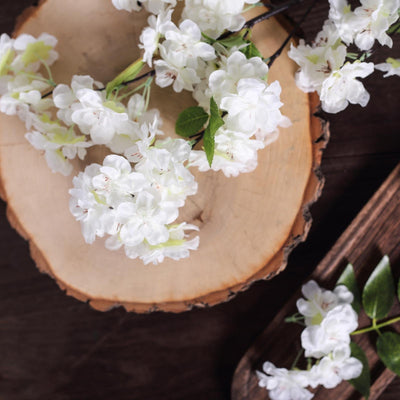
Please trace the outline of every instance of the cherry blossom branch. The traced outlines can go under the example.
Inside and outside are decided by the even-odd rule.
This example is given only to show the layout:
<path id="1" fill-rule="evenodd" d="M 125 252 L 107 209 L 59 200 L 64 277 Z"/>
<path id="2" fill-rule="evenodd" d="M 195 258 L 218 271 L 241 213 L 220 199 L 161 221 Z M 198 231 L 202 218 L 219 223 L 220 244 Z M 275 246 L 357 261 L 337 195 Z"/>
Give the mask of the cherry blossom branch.
<path id="1" fill-rule="evenodd" d="M 242 29 L 250 29 L 257 24 L 262 22 L 272 17 L 281 13 L 289 8 L 294 5 L 302 2 L 304 0 L 289 0 L 289 1 L 279 6 L 277 6 L 270 4 L 265 5 L 270 8 L 268 11 L 258 16 L 253 18 L 246 22 Z M 225 39 L 234 33 L 229 31 L 221 35 L 217 40 Z"/>
<path id="2" fill-rule="evenodd" d="M 250 28 L 250 29 L 255 25 L 274 16 L 279 14 L 284 11 L 288 9 L 292 6 L 297 4 L 303 2 L 303 0 L 291 0 L 279 6 L 278 6 L 271 4 L 266 4 L 266 6 L 270 8 L 270 10 L 246 22 L 243 28 Z"/>
<path id="3" fill-rule="evenodd" d="M 137 77 L 129 81 L 127 81 L 121 84 L 121 85 L 126 86 L 132 83 L 138 82 L 139 81 L 145 78 L 149 77 L 153 77 L 155 75 L 155 71 L 154 69 L 149 71 L 148 72 Z"/>
<path id="4" fill-rule="evenodd" d="M 272 56 L 268 58 L 268 67 L 271 67 L 275 60 L 279 57 L 286 46 L 295 34 L 296 33 L 298 29 L 305 20 L 314 7 L 318 0 L 313 0 L 313 1 L 307 9 L 305 13 L 304 13 L 302 17 L 289 34 L 288 36 L 279 48 Z"/>

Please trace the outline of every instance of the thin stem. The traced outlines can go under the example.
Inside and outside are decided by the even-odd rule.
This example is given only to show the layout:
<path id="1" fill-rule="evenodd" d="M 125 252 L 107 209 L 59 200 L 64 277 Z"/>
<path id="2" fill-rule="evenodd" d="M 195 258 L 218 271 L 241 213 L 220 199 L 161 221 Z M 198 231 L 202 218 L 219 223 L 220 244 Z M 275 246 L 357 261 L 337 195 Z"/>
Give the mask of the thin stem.
<path id="1" fill-rule="evenodd" d="M 126 98 L 131 96 L 132 95 L 136 92 L 142 89 L 147 85 L 147 80 L 146 82 L 142 84 L 130 91 L 124 94 L 117 99 L 120 101 L 121 101 Z"/>
<path id="2" fill-rule="evenodd" d="M 203 134 L 201 135 L 195 139 L 192 140 L 188 143 L 191 145 L 192 149 L 202 140 L 203 136 Z"/>
<path id="3" fill-rule="evenodd" d="M 149 77 L 153 77 L 155 74 L 155 70 L 150 70 L 150 71 L 129 81 L 127 81 L 121 84 L 121 85 L 126 86 L 132 83 L 138 82 L 139 81 L 145 78 Z"/>
<path id="4" fill-rule="evenodd" d="M 290 369 L 293 370 L 295 368 L 296 368 L 298 362 L 300 358 L 304 351 L 304 349 L 300 349 Z"/>
<path id="5" fill-rule="evenodd" d="M 284 322 L 289 323 L 297 323 L 303 321 L 304 321 L 304 316 L 302 314 L 298 313 L 295 314 L 291 316 L 285 318 Z"/>
<path id="6" fill-rule="evenodd" d="M 48 92 L 43 95 L 42 96 L 41 98 L 43 99 L 48 97 L 52 95 L 53 93 L 53 91 L 49 91 L 51 92 Z"/>
<path id="7" fill-rule="evenodd" d="M 265 5 L 261 2 L 257 2 L 259 3 L 252 4 L 247 7 L 248 8 L 243 9 L 243 13 L 245 13 L 249 11 L 254 8 L 262 6 L 263 6 Z"/>
<path id="8" fill-rule="evenodd" d="M 286 46 L 292 38 L 298 29 L 304 21 L 315 5 L 318 0 L 313 0 L 313 1 L 307 9 L 300 20 L 295 26 L 286 39 L 280 47 L 268 60 L 268 67 L 271 67 L 274 61 L 279 57 Z"/>
<path id="9" fill-rule="evenodd" d="M 375 324 L 373 319 L 373 324 L 369 327 L 358 330 L 353 332 L 351 335 L 357 335 L 373 331 L 377 331 L 381 328 L 391 325 L 395 323 L 400 322 L 400 316 L 394 318 L 379 324 L 376 324 L 376 320 L 375 319 Z"/>
<path id="10" fill-rule="evenodd" d="M 55 87 L 56 85 L 55 80 L 54 82 L 53 76 L 51 70 L 49 66 L 44 60 L 40 59 L 40 61 L 45 68 L 47 72 L 49 78 L 48 82 L 53 86 Z"/>
<path id="11" fill-rule="evenodd" d="M 197 133 L 190 136 L 188 137 L 190 138 L 194 138 L 198 136 L 200 136 L 202 138 L 205 132 L 205 130 L 202 131 Z"/>
<path id="12" fill-rule="evenodd" d="M 255 25 L 276 15 L 279 14 L 294 5 L 302 2 L 304 0 L 289 0 L 289 1 L 279 6 L 273 7 L 273 9 L 266 12 L 246 22 L 243 28 L 251 28 Z"/>

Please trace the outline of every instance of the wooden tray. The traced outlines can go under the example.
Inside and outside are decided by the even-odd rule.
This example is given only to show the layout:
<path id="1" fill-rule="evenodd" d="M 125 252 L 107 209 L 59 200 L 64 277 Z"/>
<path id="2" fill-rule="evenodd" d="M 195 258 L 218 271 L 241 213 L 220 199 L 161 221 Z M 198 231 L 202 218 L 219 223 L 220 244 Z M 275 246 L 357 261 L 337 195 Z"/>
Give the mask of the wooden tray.
<path id="1" fill-rule="evenodd" d="M 400 163 L 378 191 L 363 209 L 326 256 L 309 279 L 314 279 L 326 288 L 333 288 L 337 280 L 347 263 L 351 262 L 354 266 L 359 283 L 364 283 L 383 255 L 389 254 L 396 279 L 399 279 L 400 247 L 399 243 L 400 235 Z M 232 400 L 259 400 L 268 398 L 267 391 L 259 387 L 255 371 L 261 370 L 263 362 L 268 360 L 279 366 L 289 368 L 300 348 L 300 333 L 303 327 L 296 325 L 283 323 L 284 318 L 296 312 L 296 300 L 301 297 L 300 288 L 286 304 L 243 357 L 235 372 L 232 385 Z M 379 360 L 375 351 L 375 339 L 371 340 L 374 334 L 355 336 L 355 341 L 366 351 L 371 371 L 372 384 L 370 400 L 377 400 L 385 389 L 392 381 L 396 375 L 384 367 Z M 321 388 L 316 391 L 315 399 L 334 400 L 360 399 L 361 397 L 350 384 L 344 382 L 332 390 Z M 369 326 L 368 319 L 365 315 L 361 315 L 359 327 Z M 398 303 L 393 311 L 394 315 L 400 315 L 400 307 Z M 397 324 L 394 329 L 400 330 Z"/>
<path id="2" fill-rule="evenodd" d="M 321 153 L 328 137 L 327 126 L 313 115 L 317 100 L 296 89 L 293 72 L 298 68 L 284 53 L 271 68 L 270 80 L 279 79 L 283 88 L 284 113 L 292 120 L 292 128 L 282 129 L 279 140 L 260 153 L 259 166 L 255 172 L 227 180 L 221 173 L 196 173 L 199 184 L 199 194 L 190 198 L 182 213 L 182 219 L 200 226 L 200 249 L 188 259 L 177 262 L 170 260 L 159 266 L 144 266 L 141 261 L 128 260 L 122 252 L 108 252 L 100 240 L 91 246 L 84 243 L 78 223 L 71 216 L 68 209 L 68 190 L 71 186 L 71 179 L 50 173 L 43 157 L 26 142 L 24 125 L 15 118 L 0 116 L 0 193 L 8 203 L 8 216 L 11 224 L 30 243 L 31 253 L 40 270 L 52 276 L 63 290 L 82 301 L 89 301 L 94 308 L 104 311 L 116 306 L 123 306 L 130 311 L 145 312 L 157 310 L 180 312 L 196 306 L 212 305 L 229 299 L 237 292 L 245 289 L 257 279 L 270 279 L 285 267 L 289 253 L 299 242 L 305 240 L 311 221 L 307 207 L 319 197 L 323 182 L 319 169 Z M 106 83 L 141 54 L 136 45 L 141 30 L 147 23 L 145 13 L 130 13 L 116 11 L 109 0 L 47 0 L 24 14 L 15 33 L 27 32 L 36 35 L 45 31 L 58 37 L 60 58 L 54 67 L 55 81 L 69 83 L 73 74 L 89 74 Z M 189 94 L 177 96 L 170 90 L 164 90 L 154 87 L 151 106 L 161 108 L 165 133 L 173 134 L 175 121 L 178 113 L 194 102 Z M 263 53 L 270 54 L 278 48 L 286 36 L 286 30 L 274 19 L 256 26 L 253 37 Z M 104 155 L 90 154 L 89 161 L 101 162 Z M 74 175 L 85 166 L 76 164 Z"/>

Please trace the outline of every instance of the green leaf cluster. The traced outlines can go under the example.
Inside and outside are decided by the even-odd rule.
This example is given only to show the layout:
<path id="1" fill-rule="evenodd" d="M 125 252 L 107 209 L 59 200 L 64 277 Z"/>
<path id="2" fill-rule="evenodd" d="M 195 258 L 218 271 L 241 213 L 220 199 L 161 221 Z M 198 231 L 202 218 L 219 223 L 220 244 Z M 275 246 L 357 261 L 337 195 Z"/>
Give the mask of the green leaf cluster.
<path id="1" fill-rule="evenodd" d="M 177 119 L 175 129 L 177 134 L 183 137 L 189 137 L 193 136 L 199 132 L 205 125 L 209 118 L 208 113 L 201 107 L 198 106 L 194 107 L 190 107 L 181 112 Z"/>
<path id="2" fill-rule="evenodd" d="M 215 150 L 215 135 L 219 128 L 225 124 L 221 116 L 221 112 L 213 97 L 210 100 L 210 116 L 202 107 L 190 107 L 181 112 L 177 120 L 175 128 L 177 135 L 188 138 L 198 136 L 199 138 L 203 137 L 204 150 L 206 153 L 209 164 L 211 167 Z M 204 131 L 205 132 L 200 132 L 204 127 L 208 120 L 208 124 Z"/>
<path id="3" fill-rule="evenodd" d="M 346 267 L 339 279 L 336 285 L 344 285 L 354 294 L 354 300 L 352 306 L 358 314 L 362 307 L 365 312 L 372 320 L 372 325 L 368 328 L 362 329 L 353 334 L 357 334 L 372 331 L 376 331 L 379 335 L 377 341 L 377 351 L 380 358 L 385 366 L 400 376 L 400 334 L 388 331 L 381 332 L 382 328 L 396 322 L 400 322 L 400 316 L 388 321 L 378 322 L 387 317 L 391 310 L 396 297 L 396 290 L 394 281 L 388 256 L 384 256 L 372 273 L 368 279 L 361 293 L 358 286 L 353 266 L 350 264 Z M 361 376 L 349 382 L 368 400 L 370 385 L 370 374 L 367 359 L 364 352 L 359 346 L 352 342 L 351 347 L 352 355 L 361 361 L 364 367 Z M 400 280 L 397 286 L 397 296 L 400 301 Z"/>
<path id="4" fill-rule="evenodd" d="M 218 44 L 224 47 L 229 50 L 235 47 L 239 49 L 245 55 L 247 59 L 254 57 L 258 57 L 263 58 L 261 53 L 256 46 L 252 41 L 246 38 L 247 34 L 249 33 L 248 30 L 243 30 L 242 32 L 236 35 L 233 35 L 226 38 L 220 39 L 213 39 L 203 33 L 203 37 L 208 44 L 213 45 Z"/>

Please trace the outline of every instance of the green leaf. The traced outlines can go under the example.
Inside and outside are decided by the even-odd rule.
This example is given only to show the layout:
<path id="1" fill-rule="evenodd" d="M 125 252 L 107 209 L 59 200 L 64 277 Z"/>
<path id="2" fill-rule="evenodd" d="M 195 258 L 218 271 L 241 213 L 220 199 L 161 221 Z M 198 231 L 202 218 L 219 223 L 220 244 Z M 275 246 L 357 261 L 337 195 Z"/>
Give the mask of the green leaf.
<path id="1" fill-rule="evenodd" d="M 392 332 L 385 332 L 378 337 L 377 348 L 378 354 L 381 359 L 387 368 L 394 372 L 400 377 L 400 335 L 396 333 Z"/>
<path id="2" fill-rule="evenodd" d="M 235 35 L 237 36 L 231 36 L 227 38 L 219 40 L 218 39 L 218 43 L 222 44 L 225 47 L 229 49 L 230 49 L 234 47 L 239 47 L 247 44 L 248 42 L 241 36 Z"/>
<path id="3" fill-rule="evenodd" d="M 261 53 L 254 44 L 255 43 L 249 42 L 249 45 L 239 50 L 244 54 L 245 54 L 246 58 L 249 59 L 253 57 L 258 57 L 262 58 L 262 54 Z"/>
<path id="4" fill-rule="evenodd" d="M 337 282 L 336 286 L 341 285 L 346 286 L 349 291 L 353 294 L 354 298 L 352 305 L 353 309 L 359 314 L 361 307 L 361 297 L 359 288 L 356 279 L 354 269 L 352 264 L 348 264 L 339 278 Z"/>
<path id="5" fill-rule="evenodd" d="M 179 114 L 176 124 L 175 129 L 177 134 L 184 137 L 189 137 L 199 132 L 203 127 L 208 120 L 209 116 L 202 107 L 189 107 Z"/>
<path id="6" fill-rule="evenodd" d="M 348 381 L 355 387 L 355 389 L 358 391 L 368 400 L 370 393 L 370 371 L 369 367 L 368 360 L 363 349 L 354 342 L 350 343 L 351 352 L 351 356 L 361 361 L 363 368 L 361 375 L 357 378 Z"/>
<path id="7" fill-rule="evenodd" d="M 210 167 L 211 167 L 214 155 L 215 147 L 215 134 L 220 127 L 224 125 L 224 121 L 221 117 L 220 112 L 216 103 L 213 97 L 210 100 L 210 119 L 203 138 L 204 147 Z"/>
<path id="8" fill-rule="evenodd" d="M 119 87 L 119 86 L 136 78 L 137 76 L 143 68 L 145 64 L 141 58 L 130 65 L 115 78 L 110 82 L 108 83 L 106 88 L 107 98 L 111 94 L 113 90 Z"/>
<path id="9" fill-rule="evenodd" d="M 395 289 L 388 256 L 384 256 L 369 278 L 364 288 L 362 296 L 362 300 L 365 311 L 368 316 L 373 319 L 381 319 L 386 317 L 390 310 L 393 304 L 395 293 Z"/>

